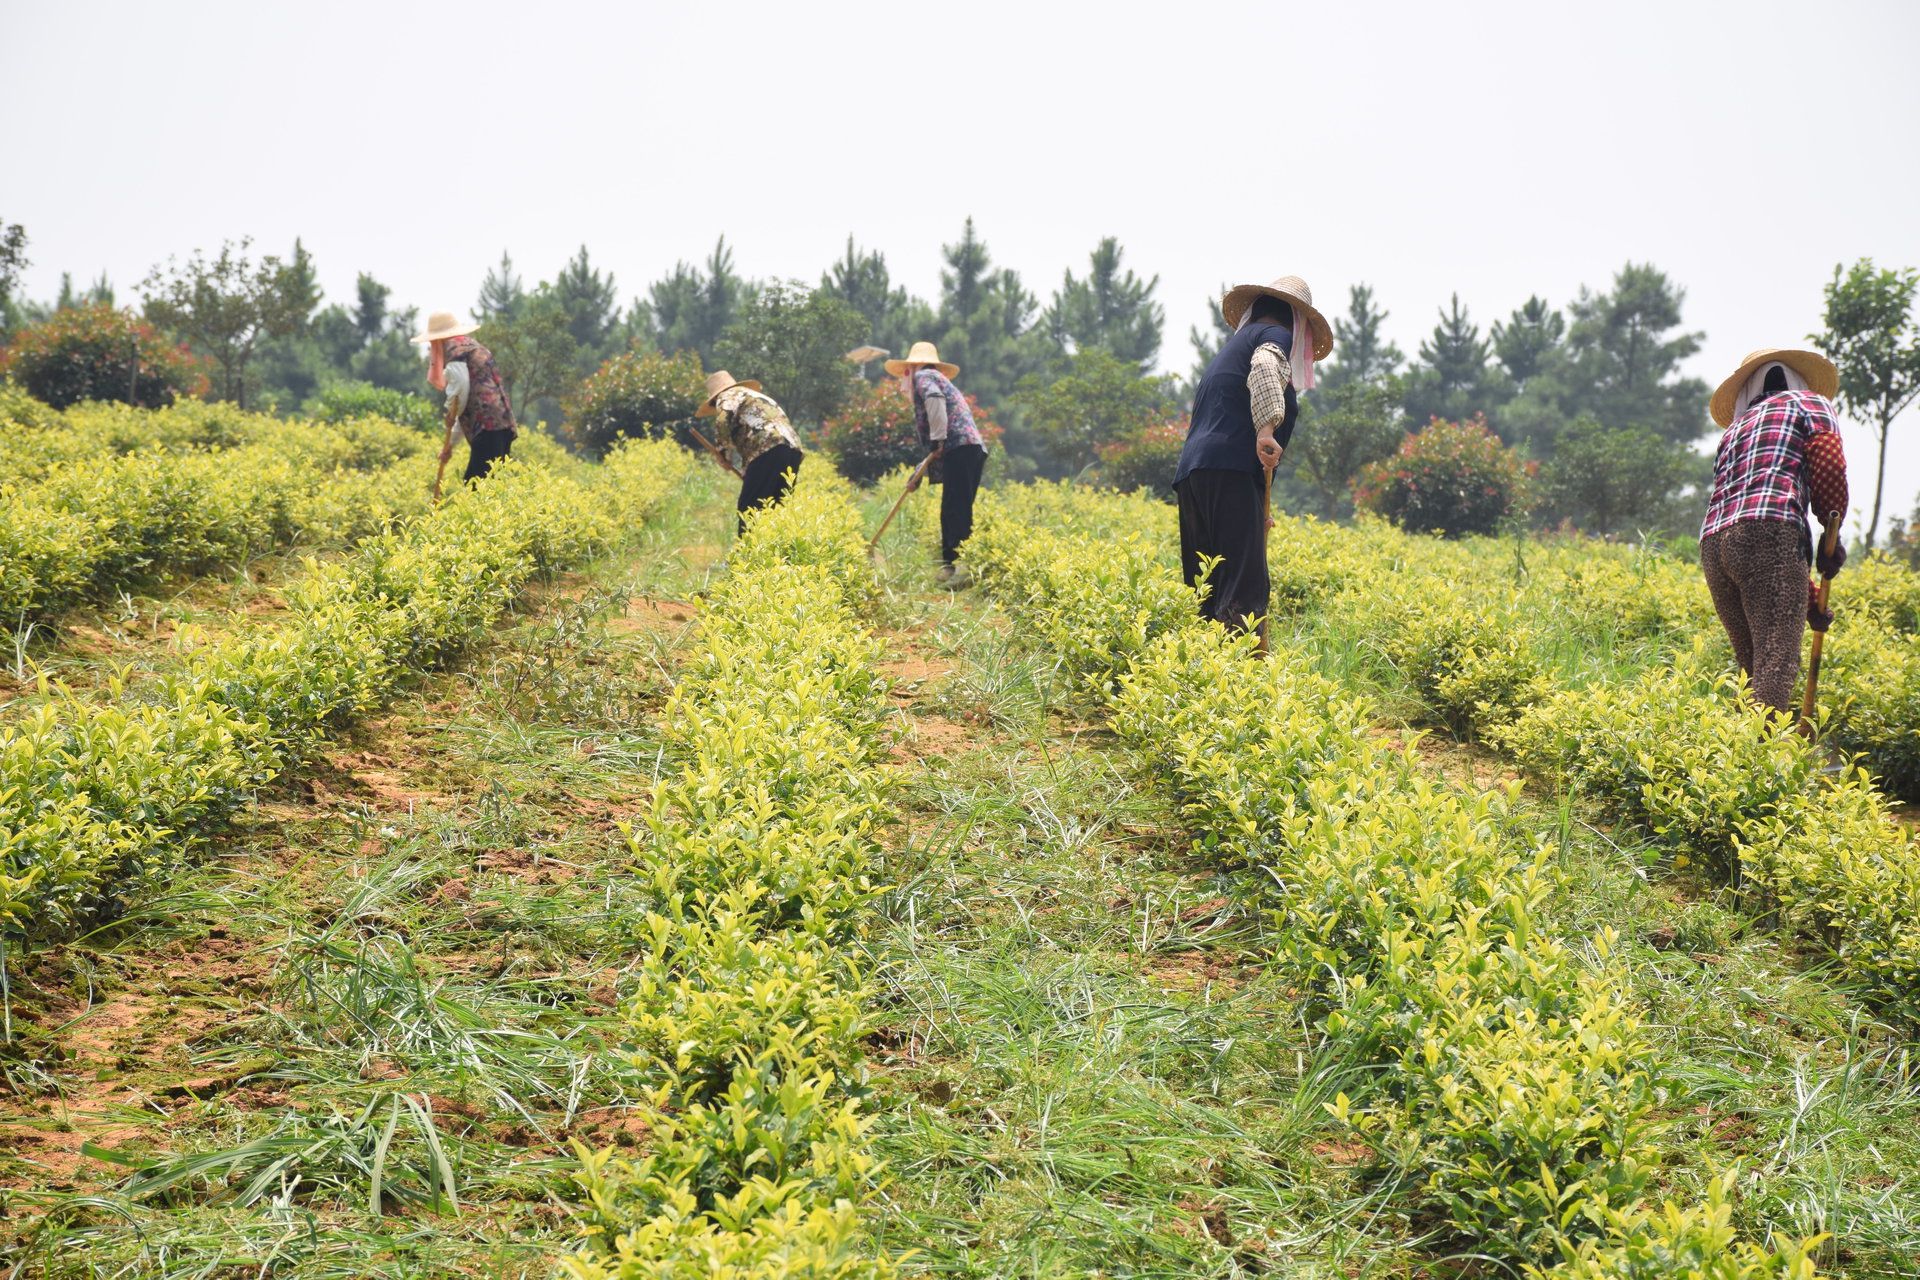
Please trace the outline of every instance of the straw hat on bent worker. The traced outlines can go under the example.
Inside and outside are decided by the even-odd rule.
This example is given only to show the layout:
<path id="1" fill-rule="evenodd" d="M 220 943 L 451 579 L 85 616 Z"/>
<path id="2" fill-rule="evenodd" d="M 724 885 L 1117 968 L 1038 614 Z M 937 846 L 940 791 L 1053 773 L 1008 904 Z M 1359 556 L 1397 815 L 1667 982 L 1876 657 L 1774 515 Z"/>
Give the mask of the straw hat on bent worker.
<path id="1" fill-rule="evenodd" d="M 696 418 L 714 416 L 717 412 L 714 402 L 718 395 L 734 386 L 739 386 L 756 392 L 761 390 L 761 384 L 753 380 L 735 380 L 728 371 L 718 370 L 706 377 L 707 400 L 695 413 Z"/>
<path id="2" fill-rule="evenodd" d="M 958 374 L 959 366 L 939 359 L 935 344 L 924 341 L 914 343 L 905 359 L 892 359 L 885 362 L 884 367 L 890 376 L 903 376 L 911 367 L 931 366 L 939 370 L 945 377 L 952 378 Z"/>
<path id="3" fill-rule="evenodd" d="M 1751 352 L 1736 370 L 1715 390 L 1710 403 L 1711 416 L 1720 427 L 1727 428 L 1733 421 L 1735 404 L 1746 381 L 1764 365 L 1777 362 L 1790 368 L 1805 380 L 1810 391 L 1829 399 L 1837 394 L 1838 376 L 1835 365 L 1821 354 L 1812 350 L 1767 348 Z"/>
<path id="4" fill-rule="evenodd" d="M 1313 357 L 1315 361 L 1325 359 L 1333 348 L 1333 333 L 1329 322 L 1313 305 L 1310 287 L 1298 276 L 1285 276 L 1267 285 L 1238 285 L 1224 295 L 1221 306 L 1223 317 L 1230 328 L 1237 328 L 1242 317 L 1256 298 L 1265 295 L 1292 303 L 1307 317 L 1313 333 Z"/>
<path id="5" fill-rule="evenodd" d="M 463 321 L 457 318 L 454 313 L 442 311 L 431 313 L 428 330 L 412 339 L 414 343 L 419 344 L 469 334 L 479 327 L 477 323 Z"/>

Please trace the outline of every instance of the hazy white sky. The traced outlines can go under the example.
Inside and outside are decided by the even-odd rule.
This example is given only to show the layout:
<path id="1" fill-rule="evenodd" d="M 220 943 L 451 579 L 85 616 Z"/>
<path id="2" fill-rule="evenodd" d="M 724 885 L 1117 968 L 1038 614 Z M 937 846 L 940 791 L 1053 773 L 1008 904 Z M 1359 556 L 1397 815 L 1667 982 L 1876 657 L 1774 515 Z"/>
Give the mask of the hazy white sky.
<path id="1" fill-rule="evenodd" d="M 1687 288 L 1686 318 L 1707 340 L 1691 371 L 1715 383 L 1752 347 L 1799 344 L 1818 324 L 1821 285 L 1841 260 L 1920 266 L 1920 1 L 1557 3 L 977 3 L 927 6 L 641 3 L 65 3 L 0 0 L 0 70 L 11 126 L 0 168 L 0 216 L 29 228 L 32 297 L 105 272 L 125 297 L 156 261 L 247 233 L 273 252 L 304 236 L 332 299 L 350 298 L 354 273 L 366 269 L 423 309 L 466 309 L 504 247 L 531 280 L 549 276 L 584 242 L 630 298 L 679 259 L 698 260 L 724 231 L 748 275 L 814 278 L 853 233 L 917 293 L 937 290 L 940 248 L 972 214 L 999 263 L 1017 268 L 1042 299 L 1104 234 L 1119 236 L 1133 268 L 1158 277 L 1168 316 L 1167 367 L 1191 363 L 1185 336 L 1220 283 L 1302 274 L 1331 313 L 1357 280 L 1374 284 L 1395 338 L 1410 354 L 1455 289 L 1484 325 L 1538 292 L 1557 305 L 1631 260 L 1654 262 Z M 1894 429 L 1887 507 L 1904 514 L 1920 489 L 1920 411 L 1910 410 Z M 1859 502 L 1871 501 L 1868 435 L 1848 437 Z"/>

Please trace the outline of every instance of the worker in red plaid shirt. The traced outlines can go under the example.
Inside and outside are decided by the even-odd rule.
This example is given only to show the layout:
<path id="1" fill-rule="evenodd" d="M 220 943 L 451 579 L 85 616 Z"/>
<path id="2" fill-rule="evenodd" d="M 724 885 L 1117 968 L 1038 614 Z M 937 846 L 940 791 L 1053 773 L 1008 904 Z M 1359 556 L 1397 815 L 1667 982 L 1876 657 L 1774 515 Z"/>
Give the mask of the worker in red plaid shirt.
<path id="1" fill-rule="evenodd" d="M 1714 604 L 1757 703 L 1786 715 L 1801 661 L 1801 643 L 1807 622 L 1823 632 L 1832 618 L 1814 603 L 1807 570 L 1813 560 L 1824 578 L 1835 576 L 1846 559 L 1844 545 L 1836 541 L 1833 556 L 1815 552 L 1808 523 L 1809 506 L 1825 527 L 1837 527 L 1849 507 L 1844 455 L 1832 399 L 1838 383 L 1836 367 L 1817 352 L 1765 348 L 1750 355 L 1713 395 L 1710 412 L 1724 431 L 1716 456 L 1712 493 L 1701 533 L 1701 563 Z"/>

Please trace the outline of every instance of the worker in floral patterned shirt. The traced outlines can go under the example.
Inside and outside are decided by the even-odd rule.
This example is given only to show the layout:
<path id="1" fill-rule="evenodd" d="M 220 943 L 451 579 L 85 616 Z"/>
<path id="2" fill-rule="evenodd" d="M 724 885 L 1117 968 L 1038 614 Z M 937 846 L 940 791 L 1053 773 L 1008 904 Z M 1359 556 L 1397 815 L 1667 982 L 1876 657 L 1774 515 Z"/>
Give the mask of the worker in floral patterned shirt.
<path id="1" fill-rule="evenodd" d="M 1740 669 L 1749 677 L 1754 701 L 1785 716 L 1798 673 L 1805 624 L 1824 631 L 1832 616 L 1816 606 L 1806 571 L 1812 561 L 1824 578 L 1836 575 L 1846 559 L 1844 544 L 1836 541 L 1834 555 L 1814 551 L 1807 517 L 1810 505 L 1825 527 L 1837 528 L 1849 504 L 1844 455 L 1831 397 L 1839 386 L 1836 367 L 1819 353 L 1803 350 L 1765 349 L 1752 353 L 1715 392 L 1709 410 L 1724 432 L 1716 456 L 1712 493 L 1701 533 L 1701 561 L 1713 603 L 1730 639 Z"/>
<path id="2" fill-rule="evenodd" d="M 518 429 L 510 399 L 490 351 L 469 336 L 477 325 L 456 319 L 451 312 L 436 312 L 430 317 L 428 330 L 412 341 L 429 346 L 428 383 L 445 393 L 447 409 L 469 445 L 469 456 L 463 479 L 469 482 L 486 476 L 496 462 L 507 457 Z M 452 455 L 451 427 L 438 459 L 444 465 Z"/>
<path id="3" fill-rule="evenodd" d="M 930 452 L 927 479 L 942 486 L 941 519 L 942 565 L 938 573 L 939 581 L 951 587 L 963 587 L 970 581 L 956 563 L 961 545 L 972 535 L 973 510 L 988 452 L 967 400 L 951 380 L 960 371 L 957 365 L 940 361 L 935 343 L 915 342 L 906 359 L 885 362 L 887 373 L 900 378 L 914 409 L 916 427 L 922 446 Z"/>
<path id="4" fill-rule="evenodd" d="M 740 534 L 745 532 L 744 513 L 750 509 L 777 504 L 791 489 L 804 457 L 798 436 L 780 405 L 762 392 L 758 381 L 738 381 L 723 369 L 707 376 L 708 401 L 695 413 L 697 417 L 719 417 L 722 424 L 718 443 L 743 481 L 737 504 Z"/>

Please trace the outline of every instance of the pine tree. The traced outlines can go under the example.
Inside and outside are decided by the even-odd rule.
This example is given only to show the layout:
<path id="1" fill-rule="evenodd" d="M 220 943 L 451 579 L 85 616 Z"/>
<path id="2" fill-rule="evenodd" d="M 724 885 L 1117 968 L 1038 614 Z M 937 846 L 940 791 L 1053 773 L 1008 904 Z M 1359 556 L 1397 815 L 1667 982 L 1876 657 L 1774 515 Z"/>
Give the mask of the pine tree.
<path id="1" fill-rule="evenodd" d="M 1395 374 L 1404 360 L 1403 352 L 1383 336 L 1382 329 L 1389 313 L 1376 307 L 1372 287 L 1366 284 L 1351 285 L 1347 317 L 1333 321 L 1335 340 L 1334 351 L 1324 374 L 1316 379 L 1331 390 L 1357 384 L 1378 382 Z"/>
<path id="2" fill-rule="evenodd" d="M 685 350 L 698 353 L 705 367 L 712 368 L 713 348 L 722 331 L 736 320 L 742 307 L 758 292 L 758 286 L 735 273 L 732 253 L 722 235 L 702 270 L 681 260 L 667 277 L 650 284 L 648 301 L 635 301 L 628 324 L 638 339 L 667 354 Z"/>
<path id="3" fill-rule="evenodd" d="M 1584 288 L 1569 308 L 1572 318 L 1567 334 L 1568 367 L 1567 380 L 1572 412 L 1588 414 L 1609 428 L 1644 426 L 1667 439 L 1684 443 L 1697 439 L 1707 427 L 1706 408 L 1708 389 L 1702 380 L 1678 377 L 1680 363 L 1699 350 L 1703 335 L 1696 332 L 1672 332 L 1680 326 L 1685 293 L 1653 266 L 1628 263 L 1615 277 L 1612 292 L 1595 294 Z"/>
<path id="4" fill-rule="evenodd" d="M 821 276 L 820 291 L 845 301 L 868 320 L 870 342 L 896 355 L 904 355 L 912 342 L 932 331 L 932 312 L 925 302 L 911 296 L 904 288 L 892 286 L 884 255 L 877 251 L 859 252 L 850 234 L 845 255 Z M 869 372 L 876 377 L 881 375 L 877 364 Z"/>
<path id="5" fill-rule="evenodd" d="M 1085 350 L 1102 350 L 1122 360 L 1138 363 L 1143 373 L 1150 371 L 1157 357 L 1164 321 L 1164 308 L 1151 298 L 1160 278 L 1141 281 L 1132 270 L 1120 270 L 1124 252 L 1115 237 L 1104 237 L 1089 256 L 1089 273 L 1084 280 L 1076 279 L 1071 270 L 1064 271 L 1062 284 L 1042 318 L 1042 325 L 1059 355 Z"/>
<path id="6" fill-rule="evenodd" d="M 1493 353 L 1517 386 L 1524 388 L 1527 382 L 1545 369 L 1557 351 L 1566 331 L 1566 319 L 1538 296 L 1530 296 L 1527 302 L 1513 312 L 1507 322 L 1495 322 L 1490 333 Z"/>
<path id="7" fill-rule="evenodd" d="M 573 339 L 584 367 L 589 368 L 599 363 L 618 343 L 619 310 L 616 301 L 616 282 L 611 273 L 604 275 L 592 266 L 587 248 L 583 244 L 575 257 L 568 261 L 550 286 L 551 295 L 566 315 L 568 332 Z"/>
<path id="8" fill-rule="evenodd" d="M 514 272 L 510 254 L 504 251 L 498 268 L 489 270 L 484 280 L 476 306 L 477 316 L 484 319 L 518 320 L 528 297 L 521 277 Z"/>

